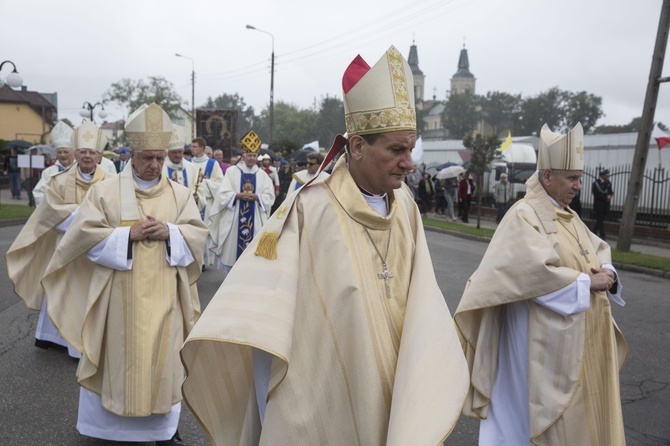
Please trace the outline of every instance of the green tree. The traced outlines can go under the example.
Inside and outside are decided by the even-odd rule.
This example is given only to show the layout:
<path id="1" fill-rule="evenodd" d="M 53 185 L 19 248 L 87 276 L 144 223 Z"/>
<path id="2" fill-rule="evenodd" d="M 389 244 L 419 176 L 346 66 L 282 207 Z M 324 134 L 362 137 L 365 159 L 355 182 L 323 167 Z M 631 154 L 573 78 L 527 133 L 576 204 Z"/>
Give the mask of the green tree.
<path id="1" fill-rule="evenodd" d="M 146 79 L 134 80 L 127 78 L 123 78 L 119 82 L 113 83 L 110 87 L 103 95 L 103 103 L 113 102 L 126 109 L 127 112 L 132 112 L 144 104 L 156 103 L 164 109 L 171 117 L 175 117 L 178 109 L 184 104 L 183 99 L 175 92 L 173 83 L 163 77 L 157 76 L 151 76 Z"/>
<path id="2" fill-rule="evenodd" d="M 478 100 L 477 96 L 469 92 L 459 94 L 455 93 L 450 94 L 446 102 L 442 117 L 443 124 L 452 138 L 461 138 L 472 131 L 475 127 L 479 118 L 479 113 L 477 112 Z"/>
<path id="3" fill-rule="evenodd" d="M 641 117 L 637 117 L 632 119 L 630 123 L 623 125 L 603 125 L 595 127 L 593 131 L 594 134 L 606 134 L 619 133 L 638 132 L 641 119 Z M 664 130 L 666 129 L 664 125 L 659 122 L 659 126 Z"/>
<path id="4" fill-rule="evenodd" d="M 217 98 L 208 97 L 202 108 L 236 110 L 238 111 L 237 128 L 237 133 L 238 139 L 240 138 L 253 128 L 257 119 L 254 113 L 253 107 L 246 105 L 244 98 L 240 96 L 236 93 L 232 95 L 224 93 L 216 97 Z M 233 143 L 237 144 L 237 140 Z"/>
<path id="5" fill-rule="evenodd" d="M 586 133 L 592 131 L 598 119 L 603 116 L 602 107 L 602 98 L 586 92 L 573 92 L 561 90 L 556 86 L 533 97 L 528 97 L 522 101 L 521 110 L 522 119 L 518 120 L 521 134 L 537 134 L 545 122 L 554 131 L 566 133 L 570 129 L 580 121 Z"/>
<path id="6" fill-rule="evenodd" d="M 478 133 L 475 137 L 470 132 L 463 137 L 463 144 L 471 153 L 469 172 L 475 174 L 477 182 L 476 187 L 478 199 L 477 228 L 480 229 L 481 213 L 481 209 L 482 177 L 488 166 L 497 154 L 501 141 L 495 136 L 484 137 Z"/>
<path id="7" fill-rule="evenodd" d="M 343 134 L 346 130 L 344 122 L 344 106 L 342 100 L 336 97 L 331 97 L 327 95 L 321 99 L 320 107 L 317 118 L 316 131 L 317 138 L 321 146 L 328 148 L 337 134 Z"/>
<path id="8" fill-rule="evenodd" d="M 306 143 L 317 139 L 317 124 L 318 114 L 314 110 L 306 109 L 299 109 L 294 104 L 290 104 L 283 101 L 280 101 L 274 104 L 274 120 L 273 137 L 275 141 L 280 141 L 289 142 L 301 148 Z M 262 126 L 260 126 L 262 134 L 267 138 L 269 134 L 269 114 L 267 108 L 262 111 Z"/>
<path id="9" fill-rule="evenodd" d="M 602 98 L 588 93 L 584 91 L 575 93 L 563 91 L 563 101 L 562 105 L 564 114 L 560 131 L 567 132 L 579 122 L 580 122 L 586 134 L 594 128 L 596 123 L 604 114 L 602 110 Z"/>
<path id="10" fill-rule="evenodd" d="M 521 112 L 522 99 L 520 95 L 514 95 L 502 92 L 495 91 L 489 92 L 484 96 L 480 97 L 481 115 L 484 120 L 492 127 L 493 133 L 497 135 L 505 130 L 509 130 L 515 134 L 521 129 L 517 129 Z"/>
<path id="11" fill-rule="evenodd" d="M 519 124 L 520 128 L 520 133 L 529 135 L 538 134 L 542 126 L 546 123 L 553 130 L 559 130 L 564 116 L 561 109 L 562 94 L 558 87 L 554 87 L 549 90 L 541 93 L 534 97 L 527 98 L 522 101 L 521 110 L 522 119 Z"/>

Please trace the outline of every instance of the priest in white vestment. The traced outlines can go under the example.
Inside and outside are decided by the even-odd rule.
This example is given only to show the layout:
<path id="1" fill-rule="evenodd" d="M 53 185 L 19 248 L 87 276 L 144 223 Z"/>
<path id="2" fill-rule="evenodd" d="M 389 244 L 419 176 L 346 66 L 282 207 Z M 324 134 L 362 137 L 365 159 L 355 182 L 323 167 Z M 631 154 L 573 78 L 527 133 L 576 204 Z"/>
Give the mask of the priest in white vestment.
<path id="1" fill-rule="evenodd" d="M 184 158 L 184 131 L 183 127 L 173 124 L 173 130 L 168 148 L 167 157 L 163 166 L 162 174 L 171 180 L 176 182 L 189 189 L 193 195 L 200 211 L 206 203 L 204 192 L 203 178 L 200 169 Z"/>
<path id="2" fill-rule="evenodd" d="M 321 154 L 315 153 L 311 153 L 307 155 L 307 165 L 306 169 L 297 172 L 293 174 L 291 182 L 288 189 L 288 194 L 298 189 L 317 176 L 320 179 L 325 179 L 330 175 L 323 170 L 319 172 L 319 168 L 324 158 Z"/>
<path id="3" fill-rule="evenodd" d="M 40 179 L 33 189 L 33 195 L 36 205 L 39 205 L 43 199 L 47 183 L 52 176 L 70 168 L 74 161 L 74 153 L 72 135 L 74 130 L 63 121 L 59 121 L 53 128 L 50 134 L 50 141 L 52 146 L 56 151 L 56 162 L 52 165 L 42 170 Z"/>
<path id="4" fill-rule="evenodd" d="M 156 445 L 183 445 L 177 432 L 182 398 L 180 388 L 184 373 L 178 354 L 180 346 L 199 316 L 200 310 L 196 282 L 200 275 L 206 229 L 189 190 L 161 175 L 172 127 L 168 115 L 156 104 L 143 106 L 129 116 L 125 129 L 131 149 L 131 165 L 112 178 L 91 187 L 71 225 L 52 258 L 42 282 L 49 302 L 49 315 L 64 338 L 82 354 L 77 372 L 80 389 L 77 429 L 84 435 L 107 440 L 134 442 L 156 441 Z"/>
<path id="5" fill-rule="evenodd" d="M 205 139 L 200 136 L 192 140 L 191 147 L 192 156 L 190 160 L 195 167 L 199 169 L 201 180 L 199 181 L 198 188 L 206 200 L 200 207 L 202 219 L 205 223 L 209 222 L 211 211 L 218 189 L 224 178 L 223 172 L 219 164 L 215 159 L 210 157 L 205 153 L 206 143 Z M 205 265 L 212 265 L 215 261 L 215 257 L 211 243 L 211 238 L 208 238 L 204 256 Z"/>
<path id="6" fill-rule="evenodd" d="M 79 353 L 64 340 L 52 323 L 47 313 L 47 300 L 43 298 L 44 293 L 40 281 L 59 242 L 71 223 L 86 193 L 92 185 L 110 177 L 104 170 L 97 168 L 97 160 L 107 141 L 98 126 L 88 121 L 77 128 L 76 132 L 61 122 L 52 131 L 51 140 L 60 148 L 74 149 L 75 162 L 71 168 L 51 176 L 46 186 L 41 202 L 26 223 L 6 254 L 6 261 L 9 277 L 13 284 L 15 292 L 23 299 L 28 307 L 40 311 L 35 336 L 35 345 L 41 348 L 66 347 L 72 357 L 79 358 Z"/>
<path id="7" fill-rule="evenodd" d="M 104 156 L 100 152 L 98 164 L 101 168 L 112 175 L 113 175 L 117 174 L 116 167 L 113 161 Z"/>
<path id="8" fill-rule="evenodd" d="M 240 140 L 240 146 L 242 150 L 242 160 L 235 165 L 228 168 L 225 177 L 218 190 L 207 221 L 213 248 L 217 261 L 217 268 L 223 270 L 227 273 L 242 253 L 260 231 L 269 217 L 272 206 L 276 197 L 273 181 L 256 163 L 261 141 L 255 132 L 251 130 Z"/>
<path id="9" fill-rule="evenodd" d="M 526 197 L 515 204 L 504 216 L 477 270 L 469 280 L 455 315 L 470 368 L 472 385 L 464 414 L 481 419 L 479 445 L 625 445 L 625 438 L 620 396 L 619 371 L 627 357 L 628 347 L 612 316 L 611 304 L 623 305 L 618 277 L 612 264 L 609 246 L 590 231 L 568 205 L 580 190 L 584 163 L 583 130 L 580 123 L 566 135 L 551 132 L 545 123 L 540 135 L 538 170 L 526 183 Z"/>
<path id="10" fill-rule="evenodd" d="M 181 354 L 188 374 L 182 388 L 187 402 L 215 445 L 442 445 L 459 418 L 468 387 L 467 367 L 450 313 L 436 281 L 418 209 L 403 180 L 412 167 L 411 152 L 417 138 L 411 68 L 393 46 L 371 69 L 359 55 L 347 69 L 343 81 L 348 139 L 338 135 L 323 165 L 327 165 L 347 143 L 349 155 L 341 157 L 330 177 L 307 184 L 288 197 L 236 263 L 185 343 Z M 391 121 L 377 119 L 383 114 L 398 118 Z"/>

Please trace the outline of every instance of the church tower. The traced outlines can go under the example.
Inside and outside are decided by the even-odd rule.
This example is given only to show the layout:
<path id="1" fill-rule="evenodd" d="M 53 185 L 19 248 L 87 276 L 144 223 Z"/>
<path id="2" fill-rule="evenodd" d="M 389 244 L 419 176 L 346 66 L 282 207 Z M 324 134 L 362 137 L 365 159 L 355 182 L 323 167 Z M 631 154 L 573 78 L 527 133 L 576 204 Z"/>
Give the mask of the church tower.
<path id="1" fill-rule="evenodd" d="M 424 97 L 424 85 L 425 77 L 418 65 L 418 52 L 414 40 L 412 45 L 411 45 L 408 59 L 408 63 L 412 71 L 414 86 L 414 94 L 416 106 L 419 110 L 423 109 Z"/>
<path id="2" fill-rule="evenodd" d="M 469 62 L 467 49 L 464 46 L 460 53 L 458 64 L 458 71 L 453 76 L 451 80 L 451 94 L 460 94 L 468 92 L 475 95 L 475 87 L 476 79 L 469 69 Z"/>

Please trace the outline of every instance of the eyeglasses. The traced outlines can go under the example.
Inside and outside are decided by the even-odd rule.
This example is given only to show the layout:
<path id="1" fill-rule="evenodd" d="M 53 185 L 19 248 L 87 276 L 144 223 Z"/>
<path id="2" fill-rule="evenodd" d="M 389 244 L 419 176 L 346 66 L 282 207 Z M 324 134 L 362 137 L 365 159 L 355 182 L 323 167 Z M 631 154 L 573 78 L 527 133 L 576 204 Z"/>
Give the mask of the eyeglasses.
<path id="1" fill-rule="evenodd" d="M 307 165 L 312 166 L 319 164 L 316 162 L 307 162 Z"/>

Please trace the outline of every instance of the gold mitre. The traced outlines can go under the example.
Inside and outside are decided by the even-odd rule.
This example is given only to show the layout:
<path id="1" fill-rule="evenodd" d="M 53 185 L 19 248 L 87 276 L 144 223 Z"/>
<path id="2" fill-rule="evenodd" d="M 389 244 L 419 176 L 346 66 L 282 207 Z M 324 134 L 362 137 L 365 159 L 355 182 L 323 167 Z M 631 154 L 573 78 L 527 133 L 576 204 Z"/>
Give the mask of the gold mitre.
<path id="1" fill-rule="evenodd" d="M 581 123 L 577 123 L 574 128 L 565 135 L 552 132 L 546 123 L 541 129 L 540 136 L 537 168 L 540 170 L 546 169 L 567 170 L 584 170 L 584 145 L 583 128 Z"/>
<path id="2" fill-rule="evenodd" d="M 172 123 L 172 131 L 168 147 L 168 150 L 184 150 L 185 136 L 184 127 Z"/>
<path id="3" fill-rule="evenodd" d="M 100 153 L 103 152 L 108 140 L 106 136 L 104 136 L 101 129 L 94 123 L 90 121 L 86 121 L 75 129 L 73 137 L 75 150 L 86 149 L 92 149 Z"/>
<path id="4" fill-rule="evenodd" d="M 161 107 L 154 103 L 148 105 L 144 104 L 130 115 L 125 125 L 125 131 L 130 148 L 136 151 L 155 150 L 167 150 L 172 133 L 172 124 L 168 115 Z"/>
<path id="5" fill-rule="evenodd" d="M 261 145 L 261 141 L 258 135 L 252 130 L 251 130 L 245 134 L 240 141 L 240 146 L 243 153 L 258 153 L 260 149 Z"/>
<path id="6" fill-rule="evenodd" d="M 73 135 L 74 131 L 69 125 L 62 121 L 60 121 L 52 128 L 50 135 L 50 141 L 52 146 L 56 149 L 63 147 L 72 148 L 74 147 L 73 140 Z"/>
<path id="7" fill-rule="evenodd" d="M 342 82 L 343 86 L 346 130 L 349 135 L 362 135 L 389 132 L 403 130 L 416 130 L 416 118 L 413 80 L 411 68 L 405 59 L 395 47 L 391 46 L 376 64 L 371 69 L 359 54 L 345 71 Z"/>

